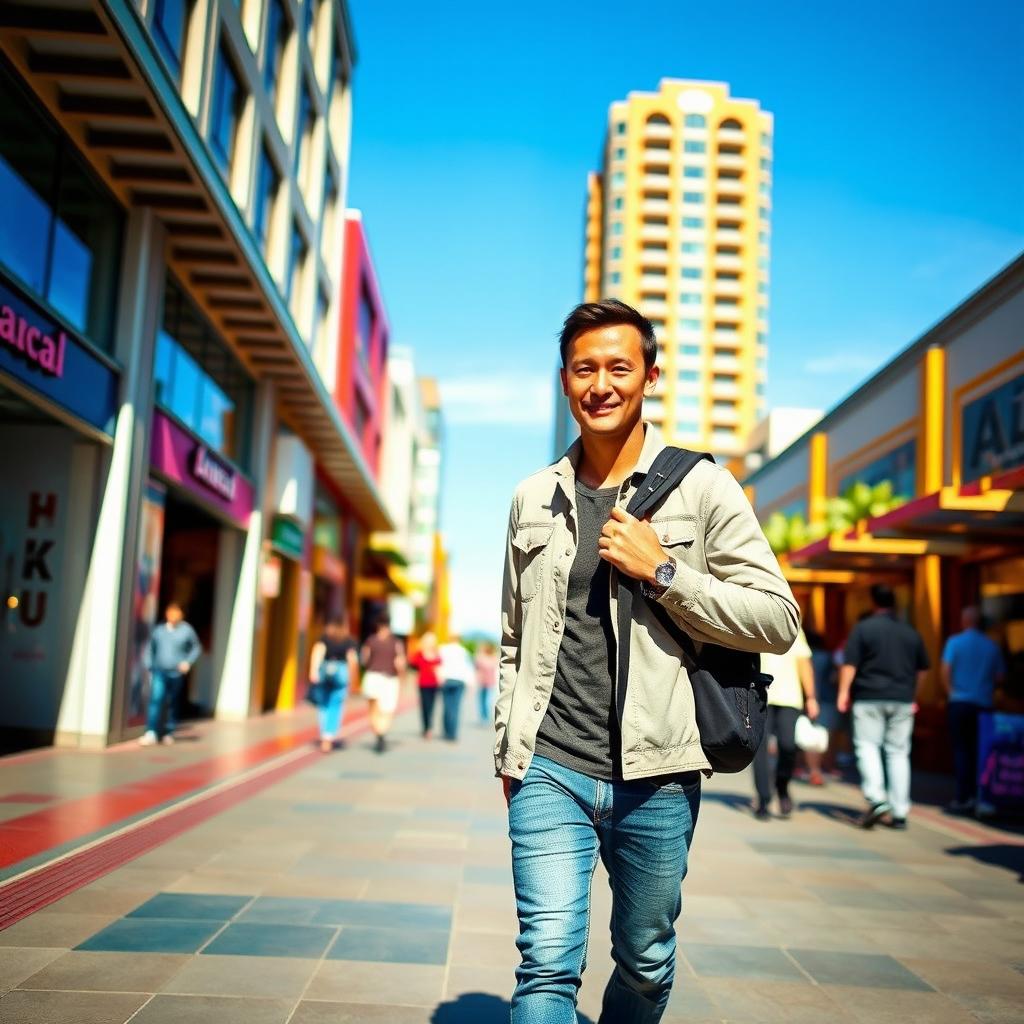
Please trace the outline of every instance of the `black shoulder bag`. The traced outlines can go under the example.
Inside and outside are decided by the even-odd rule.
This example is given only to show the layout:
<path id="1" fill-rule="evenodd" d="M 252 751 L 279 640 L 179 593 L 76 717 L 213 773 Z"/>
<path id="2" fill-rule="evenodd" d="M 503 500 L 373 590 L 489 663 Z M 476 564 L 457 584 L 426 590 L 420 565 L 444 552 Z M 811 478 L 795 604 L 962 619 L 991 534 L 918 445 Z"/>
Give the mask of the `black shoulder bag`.
<path id="1" fill-rule="evenodd" d="M 620 572 L 618 576 L 617 617 L 619 639 L 617 704 L 621 721 L 628 679 L 630 630 L 634 600 L 645 600 L 664 629 L 675 640 L 686 663 L 693 691 L 697 723 L 704 752 L 714 772 L 737 773 L 750 764 L 763 739 L 767 714 L 767 689 L 772 677 L 761 673 L 759 655 L 703 642 L 699 654 L 691 638 L 659 602 L 642 597 L 638 581 Z M 713 459 L 711 455 L 668 446 L 656 458 L 627 507 L 627 511 L 637 518 L 644 518 L 671 492 L 700 461 Z"/>

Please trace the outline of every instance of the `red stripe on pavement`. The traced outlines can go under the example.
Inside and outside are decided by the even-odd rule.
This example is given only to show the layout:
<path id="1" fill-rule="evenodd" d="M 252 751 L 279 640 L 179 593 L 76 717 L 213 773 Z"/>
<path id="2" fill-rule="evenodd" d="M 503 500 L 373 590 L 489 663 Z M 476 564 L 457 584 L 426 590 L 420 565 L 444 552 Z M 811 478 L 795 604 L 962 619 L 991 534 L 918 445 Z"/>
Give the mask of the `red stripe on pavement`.
<path id="1" fill-rule="evenodd" d="M 83 839 L 132 817 L 209 786 L 314 740 L 318 733 L 314 727 L 264 740 L 252 746 L 157 774 L 145 779 L 120 785 L 96 794 L 72 800 L 10 819 L 3 823 L 3 840 L 0 844 L 0 871 L 67 843 Z M 358 707 L 345 716 L 344 727 L 363 723 L 368 713 L 364 707 Z"/>
<path id="2" fill-rule="evenodd" d="M 1010 845 L 1024 846 L 1024 839 L 1018 835 L 989 828 L 979 823 L 973 823 L 916 805 L 913 810 L 914 817 L 958 833 L 977 842 L 990 844 L 994 842 Z"/>

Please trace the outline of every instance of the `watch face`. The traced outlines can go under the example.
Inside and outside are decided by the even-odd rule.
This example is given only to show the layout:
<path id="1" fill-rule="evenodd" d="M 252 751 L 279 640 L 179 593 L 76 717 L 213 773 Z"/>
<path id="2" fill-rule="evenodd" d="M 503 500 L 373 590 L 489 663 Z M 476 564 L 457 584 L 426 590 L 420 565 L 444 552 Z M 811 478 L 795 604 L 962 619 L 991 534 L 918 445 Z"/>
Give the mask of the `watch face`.
<path id="1" fill-rule="evenodd" d="M 655 578 L 658 584 L 666 587 L 671 584 L 675 574 L 675 564 L 672 562 L 666 562 L 659 565 L 655 571 Z"/>

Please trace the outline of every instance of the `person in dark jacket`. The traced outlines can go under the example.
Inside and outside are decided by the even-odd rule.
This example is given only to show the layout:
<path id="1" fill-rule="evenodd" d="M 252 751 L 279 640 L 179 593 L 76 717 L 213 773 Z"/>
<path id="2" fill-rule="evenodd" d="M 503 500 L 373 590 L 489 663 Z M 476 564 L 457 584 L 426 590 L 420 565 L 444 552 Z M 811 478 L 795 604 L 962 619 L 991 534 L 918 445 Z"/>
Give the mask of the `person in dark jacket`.
<path id="1" fill-rule="evenodd" d="M 158 743 L 170 744 L 174 742 L 174 734 L 177 724 L 177 707 L 185 677 L 201 654 L 202 650 L 197 634 L 191 625 L 185 621 L 182 607 L 173 601 L 166 608 L 165 621 L 153 629 L 147 648 L 145 662 L 151 676 L 151 686 L 146 731 L 139 741 L 140 745 L 146 746 Z"/>

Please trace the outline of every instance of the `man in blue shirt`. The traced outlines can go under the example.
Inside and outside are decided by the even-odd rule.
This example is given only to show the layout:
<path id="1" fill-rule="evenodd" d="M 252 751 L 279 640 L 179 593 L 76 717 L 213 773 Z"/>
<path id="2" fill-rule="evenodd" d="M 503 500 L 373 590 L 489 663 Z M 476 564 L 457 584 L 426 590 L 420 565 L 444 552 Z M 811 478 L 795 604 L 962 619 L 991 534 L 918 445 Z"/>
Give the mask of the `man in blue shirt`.
<path id="1" fill-rule="evenodd" d="M 191 625 L 185 621 L 182 608 L 173 602 L 166 607 L 165 621 L 154 629 L 146 650 L 145 663 L 150 672 L 151 686 L 146 732 L 139 740 L 139 745 L 146 746 L 161 742 L 165 744 L 173 743 L 177 720 L 177 706 L 185 677 L 201 654 L 202 650 L 197 634 Z"/>
<path id="2" fill-rule="evenodd" d="M 947 641 L 942 655 L 941 678 L 949 700 L 948 713 L 954 757 L 956 796 L 948 808 L 953 813 L 965 814 L 974 810 L 977 784 L 977 753 L 978 719 L 980 712 L 992 707 L 995 687 L 1005 675 L 1005 663 L 998 645 L 981 630 L 978 608 L 966 606 L 961 615 L 963 631 L 950 637 Z"/>

